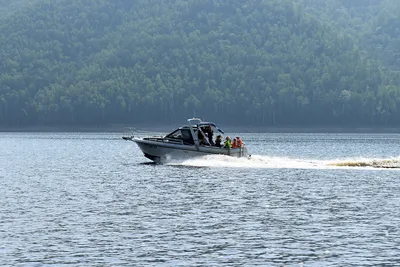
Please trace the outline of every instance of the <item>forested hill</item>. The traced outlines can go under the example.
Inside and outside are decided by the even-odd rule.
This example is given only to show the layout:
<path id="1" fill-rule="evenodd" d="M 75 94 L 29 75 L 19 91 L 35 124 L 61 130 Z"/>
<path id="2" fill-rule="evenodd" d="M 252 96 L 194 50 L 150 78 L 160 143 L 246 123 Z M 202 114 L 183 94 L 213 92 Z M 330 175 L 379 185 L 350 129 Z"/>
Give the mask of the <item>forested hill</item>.
<path id="1" fill-rule="evenodd" d="M 322 1 L 316 0 L 297 0 L 299 4 L 303 6 L 307 12 L 314 15 L 322 22 L 334 24 L 335 28 L 348 35 L 358 45 L 368 53 L 368 56 L 380 60 L 386 66 L 391 69 L 400 70 L 400 8 L 400 1 L 386 0 L 326 0 Z"/>
<path id="2" fill-rule="evenodd" d="M 380 20 L 376 8 L 384 4 L 386 8 L 397 7 L 396 1 L 373 0 L 357 1 L 359 5 L 348 5 L 346 1 L 336 1 L 334 10 L 328 11 L 334 1 L 327 0 L 325 5 L 320 5 L 318 0 L 243 0 L 237 1 L 209 0 L 44 0 L 27 1 L 19 0 L 15 5 L 3 6 L 0 27 L 0 126 L 22 125 L 102 125 L 118 123 L 167 122 L 179 123 L 192 116 L 237 125 L 381 125 L 400 126 L 400 86 L 398 66 L 399 19 Z M 366 9 L 369 13 L 362 17 Z M 366 19 L 374 18 L 373 23 Z M 377 31 L 370 30 L 376 26 Z"/>

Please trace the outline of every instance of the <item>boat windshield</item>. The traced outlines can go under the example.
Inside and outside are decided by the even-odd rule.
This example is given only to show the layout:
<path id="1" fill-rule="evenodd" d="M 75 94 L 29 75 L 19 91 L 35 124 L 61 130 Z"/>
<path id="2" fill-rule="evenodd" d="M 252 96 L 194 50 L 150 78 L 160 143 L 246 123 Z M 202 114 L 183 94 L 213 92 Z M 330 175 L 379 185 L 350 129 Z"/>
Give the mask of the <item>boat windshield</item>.
<path id="1" fill-rule="evenodd" d="M 166 139 L 179 140 L 183 141 L 184 144 L 194 144 L 194 141 L 192 137 L 191 133 L 189 129 L 178 129 L 173 132 L 165 136 Z"/>
<path id="2" fill-rule="evenodd" d="M 219 132 L 223 134 L 224 134 L 224 131 L 218 128 L 215 124 L 216 123 L 208 122 L 202 122 L 198 124 L 198 127 L 202 127 L 201 128 L 209 126 L 210 127 L 214 130 L 213 131 L 217 130 Z"/>
<path id="3" fill-rule="evenodd" d="M 218 128 L 215 123 L 211 122 L 203 122 L 201 119 L 197 118 L 191 118 L 193 119 L 188 119 L 189 124 L 194 127 L 202 127 L 209 126 L 215 129 L 219 132 L 223 134 L 224 134 L 224 132 L 223 130 Z"/>

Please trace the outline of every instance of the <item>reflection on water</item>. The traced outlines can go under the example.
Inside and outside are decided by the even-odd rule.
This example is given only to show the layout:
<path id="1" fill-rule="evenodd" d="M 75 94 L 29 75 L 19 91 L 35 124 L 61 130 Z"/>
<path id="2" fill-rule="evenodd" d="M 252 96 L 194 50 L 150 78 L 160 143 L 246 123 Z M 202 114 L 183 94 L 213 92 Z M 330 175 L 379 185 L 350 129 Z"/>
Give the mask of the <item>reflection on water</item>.
<path id="1" fill-rule="evenodd" d="M 242 134 L 253 155 L 250 159 L 213 156 L 165 164 L 155 164 L 146 160 L 134 144 L 121 140 L 119 134 L 105 133 L 49 133 L 21 134 L 0 134 L 0 255 L 2 266 L 289 266 L 395 266 L 400 260 L 398 248 L 400 217 L 398 169 L 374 168 L 381 166 L 394 166 L 399 163 L 399 135 L 383 135 L 317 134 Z"/>

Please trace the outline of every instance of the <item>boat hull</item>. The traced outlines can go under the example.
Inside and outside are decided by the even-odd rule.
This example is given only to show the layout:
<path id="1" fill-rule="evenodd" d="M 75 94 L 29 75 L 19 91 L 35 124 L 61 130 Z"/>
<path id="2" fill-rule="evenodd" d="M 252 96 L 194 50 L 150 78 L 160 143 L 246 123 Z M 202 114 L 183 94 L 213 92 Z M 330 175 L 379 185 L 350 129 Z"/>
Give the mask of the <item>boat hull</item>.
<path id="1" fill-rule="evenodd" d="M 236 157 L 249 157 L 248 151 L 246 147 L 232 149 L 228 149 L 216 147 L 208 146 L 202 146 L 179 144 L 173 144 L 166 142 L 145 140 L 141 139 L 134 138 L 133 140 L 138 146 L 146 157 L 153 161 L 160 163 L 164 163 L 173 160 L 185 159 L 207 155 L 224 155 Z"/>

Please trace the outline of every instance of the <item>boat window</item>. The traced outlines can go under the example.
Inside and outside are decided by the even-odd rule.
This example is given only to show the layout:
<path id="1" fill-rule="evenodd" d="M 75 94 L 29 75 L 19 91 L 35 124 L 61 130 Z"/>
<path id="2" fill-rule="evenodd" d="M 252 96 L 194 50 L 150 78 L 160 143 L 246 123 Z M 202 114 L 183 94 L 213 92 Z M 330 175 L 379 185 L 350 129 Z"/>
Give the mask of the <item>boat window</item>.
<path id="1" fill-rule="evenodd" d="M 178 139 L 182 139 L 182 133 L 180 129 L 177 130 L 167 135 L 166 138 Z"/>
<path id="2" fill-rule="evenodd" d="M 191 133 L 189 129 L 179 129 L 167 135 L 166 138 L 170 139 L 181 140 L 182 140 L 184 144 L 194 144 L 194 142 Z"/>
<path id="3" fill-rule="evenodd" d="M 182 138 L 185 144 L 194 144 L 194 140 L 193 139 L 191 133 L 189 129 L 183 129 L 181 130 L 182 134 Z"/>

